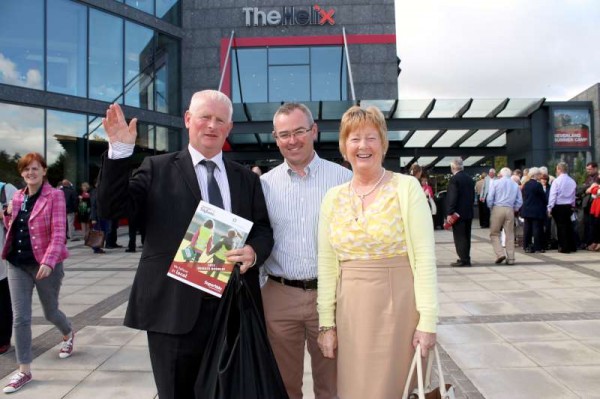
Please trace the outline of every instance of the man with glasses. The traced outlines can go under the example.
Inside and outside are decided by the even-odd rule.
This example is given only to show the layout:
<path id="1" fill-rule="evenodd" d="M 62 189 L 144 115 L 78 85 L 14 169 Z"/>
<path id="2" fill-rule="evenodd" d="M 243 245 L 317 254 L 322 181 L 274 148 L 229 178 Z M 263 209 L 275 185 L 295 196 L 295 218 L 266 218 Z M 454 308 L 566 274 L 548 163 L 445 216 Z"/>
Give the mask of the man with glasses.
<path id="1" fill-rule="evenodd" d="M 323 358 L 317 344 L 319 318 L 316 308 L 317 290 L 317 228 L 321 199 L 330 188 L 350 180 L 352 174 L 349 170 L 329 161 L 320 158 L 314 151 L 314 141 L 319 130 L 309 109 L 304 104 L 286 103 L 279 108 L 273 118 L 273 135 L 284 160 L 282 164 L 260 177 L 274 234 L 275 243 L 270 256 L 265 262 L 264 269 L 268 277 L 262 289 L 263 303 L 270 341 L 290 399 L 302 398 L 302 386 L 305 345 L 306 341 L 311 360 L 315 399 L 336 398 L 337 394 L 336 382 L 337 378 L 336 360 Z"/>

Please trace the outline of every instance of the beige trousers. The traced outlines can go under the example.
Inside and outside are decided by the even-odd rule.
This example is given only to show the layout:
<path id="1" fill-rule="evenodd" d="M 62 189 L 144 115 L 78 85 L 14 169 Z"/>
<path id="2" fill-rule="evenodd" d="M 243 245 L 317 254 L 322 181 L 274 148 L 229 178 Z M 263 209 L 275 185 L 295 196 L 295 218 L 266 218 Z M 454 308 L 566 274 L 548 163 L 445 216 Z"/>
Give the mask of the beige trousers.
<path id="1" fill-rule="evenodd" d="M 492 209 L 490 219 L 490 237 L 493 248 L 497 258 L 501 256 L 506 256 L 509 261 L 515 261 L 514 222 L 514 211 L 512 207 L 506 207 L 494 206 Z M 500 232 L 503 228 L 506 236 L 505 241 L 505 251 L 502 247 L 500 240 Z"/>
<path id="2" fill-rule="evenodd" d="M 312 371 L 314 395 L 316 399 L 336 399 L 337 370 L 335 359 L 324 358 L 317 344 L 318 330 L 318 313 L 316 309 L 317 290 L 306 291 L 300 288 L 286 286 L 269 279 L 261 291 L 269 339 L 277 361 L 288 395 L 290 399 L 302 399 L 302 389 L 304 370 L 305 342 L 309 351 Z"/>

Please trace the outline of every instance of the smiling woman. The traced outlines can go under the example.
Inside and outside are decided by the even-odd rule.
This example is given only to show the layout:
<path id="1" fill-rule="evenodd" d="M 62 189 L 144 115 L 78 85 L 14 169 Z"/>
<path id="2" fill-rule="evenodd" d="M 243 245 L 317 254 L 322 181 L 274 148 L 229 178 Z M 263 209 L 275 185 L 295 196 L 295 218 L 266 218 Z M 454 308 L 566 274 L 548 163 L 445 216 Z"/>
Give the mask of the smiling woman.
<path id="1" fill-rule="evenodd" d="M 340 151 L 353 167 L 354 175 L 351 181 L 329 190 L 322 202 L 318 233 L 318 279 L 319 345 L 325 357 L 332 358 L 338 355 L 338 396 L 346 399 L 371 397 L 380 398 L 396 397 L 404 385 L 416 345 L 420 343 L 424 355 L 434 346 L 437 316 L 436 273 L 433 227 L 430 210 L 419 182 L 414 177 L 391 173 L 381 166 L 388 147 L 386 122 L 382 114 L 375 106 L 363 109 L 355 105 L 343 115 L 340 128 Z"/>
<path id="2" fill-rule="evenodd" d="M 2 258 L 9 262 L 8 277 L 14 318 L 15 346 L 19 371 L 12 376 L 9 383 L 3 389 L 4 393 L 11 393 L 20 389 L 32 379 L 31 364 L 33 358 L 31 336 L 32 292 L 36 287 L 44 312 L 44 317 L 58 328 L 64 338 L 59 353 L 60 359 L 70 357 L 73 350 L 74 333 L 69 320 L 58 307 L 58 299 L 64 274 L 62 261 L 68 257 L 66 245 L 66 215 L 65 196 L 62 192 L 51 187 L 45 180 L 47 165 L 43 157 L 38 153 L 28 153 L 18 160 L 18 170 L 26 184 L 25 188 L 16 192 L 4 215 L 8 220 L 5 246 L 2 251 Z"/>

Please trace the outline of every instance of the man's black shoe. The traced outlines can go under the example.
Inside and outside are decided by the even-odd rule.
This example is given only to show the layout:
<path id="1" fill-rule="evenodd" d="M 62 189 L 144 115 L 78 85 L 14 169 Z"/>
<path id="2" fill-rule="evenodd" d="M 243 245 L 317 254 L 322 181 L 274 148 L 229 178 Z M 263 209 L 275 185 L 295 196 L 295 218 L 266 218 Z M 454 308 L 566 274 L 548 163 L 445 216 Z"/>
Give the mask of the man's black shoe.
<path id="1" fill-rule="evenodd" d="M 495 261 L 495 264 L 500 264 L 505 261 L 506 257 L 507 256 L 502 256 L 498 257 Z"/>
<path id="2" fill-rule="evenodd" d="M 109 245 L 105 246 L 105 248 L 110 249 L 124 248 L 122 247 L 124 246 L 117 244 L 113 245 Z"/>
<path id="3" fill-rule="evenodd" d="M 134 249 L 128 248 L 124 251 L 126 252 L 135 253 L 136 251 L 134 247 Z"/>
<path id="4" fill-rule="evenodd" d="M 526 253 L 532 253 L 534 252 L 533 249 L 529 248 L 527 248 L 523 251 Z"/>
<path id="5" fill-rule="evenodd" d="M 471 262 L 466 262 L 458 260 L 458 261 L 451 263 L 450 266 L 455 267 L 467 267 L 471 266 Z"/>

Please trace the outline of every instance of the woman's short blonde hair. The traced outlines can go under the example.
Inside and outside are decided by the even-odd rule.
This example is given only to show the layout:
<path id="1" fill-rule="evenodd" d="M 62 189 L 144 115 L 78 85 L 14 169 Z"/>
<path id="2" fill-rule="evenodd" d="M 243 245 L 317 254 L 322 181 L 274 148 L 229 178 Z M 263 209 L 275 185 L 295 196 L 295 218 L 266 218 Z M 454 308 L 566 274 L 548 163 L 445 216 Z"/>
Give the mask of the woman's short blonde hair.
<path id="1" fill-rule="evenodd" d="M 378 132 L 382 142 L 383 152 L 382 157 L 385 158 L 389 145 L 387 134 L 387 127 L 384 116 L 378 108 L 373 106 L 363 109 L 359 106 L 352 106 L 343 114 L 340 125 L 339 142 L 340 153 L 346 160 L 346 141 L 350 133 L 366 126 L 373 126 Z"/>

